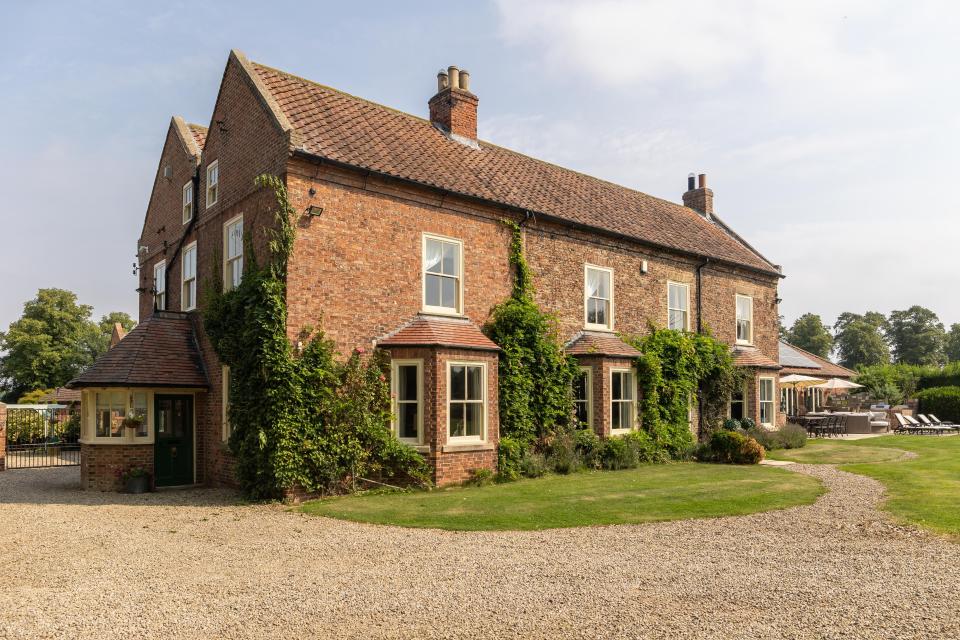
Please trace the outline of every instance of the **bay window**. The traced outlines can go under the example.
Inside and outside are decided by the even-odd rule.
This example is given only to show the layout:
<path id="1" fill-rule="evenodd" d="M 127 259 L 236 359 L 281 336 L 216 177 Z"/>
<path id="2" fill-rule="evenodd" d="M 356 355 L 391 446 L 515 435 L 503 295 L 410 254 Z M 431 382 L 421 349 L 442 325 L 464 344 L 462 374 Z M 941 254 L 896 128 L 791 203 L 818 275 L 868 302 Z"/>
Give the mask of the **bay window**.
<path id="1" fill-rule="evenodd" d="M 84 432 L 96 440 L 106 440 L 120 443 L 131 438 L 145 438 L 149 437 L 148 412 L 148 393 L 143 391 L 132 391 L 121 389 L 96 391 L 92 393 L 94 408 L 91 427 L 87 427 Z"/>
<path id="2" fill-rule="evenodd" d="M 612 330 L 613 326 L 613 270 L 589 265 L 585 265 L 585 284 L 584 299 L 585 327 L 592 329 Z"/>
<path id="3" fill-rule="evenodd" d="M 423 310 L 445 314 L 462 314 L 462 243 L 457 240 L 428 235 L 423 235 Z"/>
<path id="4" fill-rule="evenodd" d="M 580 367 L 579 371 L 573 382 L 573 397 L 574 401 L 575 415 L 578 425 L 582 427 L 592 426 L 592 371 L 591 367 Z"/>
<path id="5" fill-rule="evenodd" d="M 759 423 L 766 426 L 773 426 L 775 413 L 774 394 L 775 383 L 773 378 L 759 378 Z"/>
<path id="6" fill-rule="evenodd" d="M 633 429 L 636 411 L 635 404 L 635 388 L 634 375 L 632 369 L 616 369 L 611 372 L 611 433 L 622 433 Z"/>
<path id="7" fill-rule="evenodd" d="M 394 360 L 391 365 L 391 381 L 393 402 L 394 430 L 399 440 L 413 444 L 420 444 L 422 440 L 422 360 Z"/>
<path id="8" fill-rule="evenodd" d="M 448 363 L 448 403 L 447 407 L 448 417 L 448 432 L 450 440 L 483 440 L 485 436 L 486 404 L 486 365 L 482 363 Z"/>

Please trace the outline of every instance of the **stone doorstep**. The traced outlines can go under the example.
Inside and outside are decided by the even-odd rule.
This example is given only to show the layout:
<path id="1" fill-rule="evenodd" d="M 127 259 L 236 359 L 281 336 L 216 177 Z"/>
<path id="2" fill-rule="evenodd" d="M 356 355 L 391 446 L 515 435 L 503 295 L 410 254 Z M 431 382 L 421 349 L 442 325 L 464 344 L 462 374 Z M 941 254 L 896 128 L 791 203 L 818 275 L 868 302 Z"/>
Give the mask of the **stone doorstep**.
<path id="1" fill-rule="evenodd" d="M 777 467 L 789 466 L 797 463 L 791 461 L 765 459 L 758 464 L 770 466 Z"/>

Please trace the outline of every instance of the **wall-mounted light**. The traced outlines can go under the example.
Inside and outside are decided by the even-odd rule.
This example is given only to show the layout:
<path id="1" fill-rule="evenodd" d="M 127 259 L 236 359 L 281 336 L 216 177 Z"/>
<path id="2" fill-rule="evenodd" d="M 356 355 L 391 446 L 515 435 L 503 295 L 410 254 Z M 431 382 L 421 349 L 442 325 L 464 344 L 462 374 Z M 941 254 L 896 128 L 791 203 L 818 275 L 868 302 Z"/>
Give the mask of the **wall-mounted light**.
<path id="1" fill-rule="evenodd" d="M 775 304 L 780 304 L 782 301 L 782 297 L 781 299 L 778 295 L 774 300 Z"/>
<path id="2" fill-rule="evenodd" d="M 640 271 L 643 275 L 648 273 L 648 264 L 647 260 L 642 260 L 641 263 Z"/>
<path id="3" fill-rule="evenodd" d="M 306 211 L 306 215 L 313 217 L 319 217 L 322 215 L 324 208 L 321 206 L 310 205 Z"/>
<path id="4" fill-rule="evenodd" d="M 309 195 L 311 196 L 315 196 L 317 192 L 315 188 L 314 187 L 310 187 L 310 188 L 308 191 Z"/>

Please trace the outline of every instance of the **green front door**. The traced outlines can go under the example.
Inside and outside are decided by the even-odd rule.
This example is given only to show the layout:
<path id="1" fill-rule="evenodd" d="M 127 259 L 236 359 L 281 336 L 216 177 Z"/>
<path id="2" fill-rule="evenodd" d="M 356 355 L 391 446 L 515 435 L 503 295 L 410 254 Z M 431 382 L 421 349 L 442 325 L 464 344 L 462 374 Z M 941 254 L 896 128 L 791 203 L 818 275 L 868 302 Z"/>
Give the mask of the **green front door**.
<path id="1" fill-rule="evenodd" d="M 193 397 L 188 395 L 164 395 L 156 394 L 155 399 L 155 422 L 156 426 L 155 457 L 155 482 L 157 486 L 171 486 L 194 484 L 194 432 Z"/>

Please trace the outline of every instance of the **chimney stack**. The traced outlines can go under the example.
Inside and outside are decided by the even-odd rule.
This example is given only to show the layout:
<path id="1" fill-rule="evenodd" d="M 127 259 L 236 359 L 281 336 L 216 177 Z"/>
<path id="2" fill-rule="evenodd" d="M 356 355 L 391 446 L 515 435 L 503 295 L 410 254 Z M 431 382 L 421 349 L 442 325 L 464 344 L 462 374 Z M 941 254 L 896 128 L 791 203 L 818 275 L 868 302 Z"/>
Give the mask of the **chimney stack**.
<path id="1" fill-rule="evenodd" d="M 450 65 L 449 69 L 438 71 L 438 92 L 429 101 L 430 121 L 454 139 L 475 146 L 477 137 L 477 113 L 478 97 L 469 91 L 470 77 L 469 72 Z"/>
<path id="2" fill-rule="evenodd" d="M 694 174 L 690 173 L 688 177 L 688 189 L 683 195 L 683 205 L 695 210 L 708 219 L 710 219 L 713 213 L 713 191 L 707 187 L 706 174 L 699 174 L 698 179 L 699 184 L 697 184 L 695 189 Z"/>

